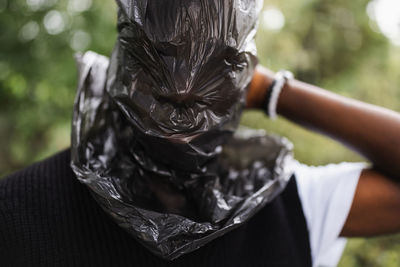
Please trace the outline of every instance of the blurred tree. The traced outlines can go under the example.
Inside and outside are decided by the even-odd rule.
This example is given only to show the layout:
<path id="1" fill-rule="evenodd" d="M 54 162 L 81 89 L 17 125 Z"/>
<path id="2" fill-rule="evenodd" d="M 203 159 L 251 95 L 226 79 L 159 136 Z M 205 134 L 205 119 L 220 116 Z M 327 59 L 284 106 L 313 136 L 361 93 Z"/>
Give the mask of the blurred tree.
<path id="1" fill-rule="evenodd" d="M 112 0 L 0 0 L 0 177 L 67 147 L 69 143 L 70 122 L 77 78 L 77 73 L 73 53 L 89 49 L 105 55 L 110 55 L 116 36 L 116 6 Z M 366 14 L 367 0 L 289 0 L 285 1 L 267 0 L 261 18 L 257 41 L 261 63 L 274 70 L 285 68 L 293 70 L 299 79 L 328 88 L 339 93 L 400 111 L 400 74 L 400 49 L 391 45 L 385 37 L 376 31 L 377 27 Z M 261 112 L 249 111 L 244 114 L 242 123 L 248 126 L 265 129 L 286 136 L 294 142 L 296 158 L 308 164 L 326 164 L 332 162 L 360 160 L 358 156 L 330 140 L 304 130 L 282 119 L 271 123 Z M 398 266 L 400 261 L 398 252 L 399 236 L 369 240 L 359 239 L 350 242 L 349 247 L 342 260 L 341 266 Z"/>
<path id="2" fill-rule="evenodd" d="M 69 127 L 75 90 L 77 74 L 73 56 L 74 52 L 91 49 L 100 53 L 109 54 L 116 36 L 115 23 L 116 15 L 115 4 L 111 1 L 72 0 L 25 0 L 1 0 L 0 9 L 0 23 L 1 27 L 0 46 L 0 175 L 9 172 L 69 145 Z"/>

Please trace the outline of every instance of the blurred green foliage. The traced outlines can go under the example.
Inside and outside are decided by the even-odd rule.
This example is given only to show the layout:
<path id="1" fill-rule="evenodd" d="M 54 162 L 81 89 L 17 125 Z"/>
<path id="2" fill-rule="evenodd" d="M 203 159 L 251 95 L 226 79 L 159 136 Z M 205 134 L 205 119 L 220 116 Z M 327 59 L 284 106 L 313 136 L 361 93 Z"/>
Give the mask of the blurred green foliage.
<path id="1" fill-rule="evenodd" d="M 0 177 L 67 147 L 69 143 L 70 122 L 77 78 L 77 73 L 73 53 L 89 49 L 109 56 L 116 36 L 116 5 L 110 0 L 0 0 Z M 299 79 L 327 88 L 338 93 L 400 111 L 400 49 L 391 45 L 385 37 L 375 31 L 376 27 L 366 14 L 367 0 L 289 0 L 285 1 L 267 0 L 264 8 L 277 7 L 283 12 L 286 22 L 283 30 L 273 31 L 261 23 L 257 39 L 260 61 L 264 65 L 274 70 L 285 68 L 292 70 Z M 358 161 L 363 159 L 331 140 L 300 128 L 282 119 L 271 123 L 261 112 L 247 111 L 243 117 L 243 124 L 251 127 L 260 128 L 286 136 L 295 143 L 295 157 L 303 162 L 314 165 L 345 161 Z M 392 236 L 372 239 L 357 239 L 351 240 L 339 266 L 400 266 L 400 237 Z"/>

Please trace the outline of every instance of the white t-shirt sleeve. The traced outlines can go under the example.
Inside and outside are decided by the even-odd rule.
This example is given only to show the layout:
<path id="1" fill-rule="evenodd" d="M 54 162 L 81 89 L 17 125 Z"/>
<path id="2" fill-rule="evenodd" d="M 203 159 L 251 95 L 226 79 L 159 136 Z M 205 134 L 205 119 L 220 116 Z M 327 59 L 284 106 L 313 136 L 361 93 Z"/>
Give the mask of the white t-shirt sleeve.
<path id="1" fill-rule="evenodd" d="M 309 232 L 311 251 L 314 267 L 325 267 L 336 266 L 340 259 L 346 243 L 346 239 L 339 236 L 349 213 L 361 171 L 367 167 L 367 163 L 347 163 L 333 164 L 315 167 L 305 165 L 300 163 L 296 163 L 295 172 L 299 195 L 301 201 Z"/>

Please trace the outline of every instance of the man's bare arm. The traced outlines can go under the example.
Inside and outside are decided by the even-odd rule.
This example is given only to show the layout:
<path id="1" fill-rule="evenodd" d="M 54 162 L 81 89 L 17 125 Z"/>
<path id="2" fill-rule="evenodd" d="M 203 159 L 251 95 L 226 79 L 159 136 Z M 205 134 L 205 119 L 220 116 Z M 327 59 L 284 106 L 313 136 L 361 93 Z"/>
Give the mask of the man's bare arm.
<path id="1" fill-rule="evenodd" d="M 373 170 L 364 170 L 361 175 L 349 215 L 340 235 L 344 237 L 364 237 L 395 233 L 400 231 L 400 185 L 378 172 Z"/>
<path id="2" fill-rule="evenodd" d="M 366 170 L 362 172 L 352 207 L 346 223 L 342 232 L 343 236 L 366 236 L 396 232 L 400 231 L 400 187 L 395 181 L 400 179 L 400 114 L 393 111 L 343 97 L 317 87 L 297 81 L 290 81 L 283 90 L 278 102 L 278 114 L 304 127 L 331 137 L 363 155 L 373 164 L 375 170 Z M 267 89 L 273 78 L 273 73 L 263 68 L 259 68 L 254 77 L 248 97 L 248 107 L 259 108 Z"/>

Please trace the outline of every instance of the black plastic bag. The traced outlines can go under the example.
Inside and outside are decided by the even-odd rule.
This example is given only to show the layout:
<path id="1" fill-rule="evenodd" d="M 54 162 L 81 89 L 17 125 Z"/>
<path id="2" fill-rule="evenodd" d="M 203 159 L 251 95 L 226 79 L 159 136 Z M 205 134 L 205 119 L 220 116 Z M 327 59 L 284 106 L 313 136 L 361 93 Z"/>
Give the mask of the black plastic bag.
<path id="1" fill-rule="evenodd" d="M 123 228 L 156 255 L 170 260 L 194 250 L 240 225 L 251 217 L 283 190 L 292 174 L 291 144 L 285 139 L 269 136 L 259 131 L 237 129 L 242 110 L 245 103 L 246 90 L 257 64 L 254 40 L 258 14 L 263 1 L 255 0 L 179 0 L 158 1 L 133 0 L 119 0 L 118 30 L 119 36 L 110 61 L 105 57 L 89 52 L 77 57 L 80 70 L 80 77 L 74 113 L 72 132 L 72 167 L 79 180 L 87 185 L 102 208 Z"/>

